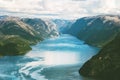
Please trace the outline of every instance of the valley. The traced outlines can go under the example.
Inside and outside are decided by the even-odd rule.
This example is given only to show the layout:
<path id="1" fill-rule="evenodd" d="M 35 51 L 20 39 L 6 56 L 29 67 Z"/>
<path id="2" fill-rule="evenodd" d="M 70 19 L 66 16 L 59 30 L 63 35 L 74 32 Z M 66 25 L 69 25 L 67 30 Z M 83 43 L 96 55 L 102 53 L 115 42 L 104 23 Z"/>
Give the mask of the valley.
<path id="1" fill-rule="evenodd" d="M 120 44 L 119 39 L 120 41 L 120 16 L 116 15 L 97 15 L 99 16 L 85 17 L 75 20 L 44 19 L 36 18 L 23 18 L 8 16 L 1 16 L 0 19 L 0 57 L 1 55 L 0 62 L 0 71 L 1 69 L 0 75 L 0 79 L 3 80 L 102 80 L 118 80 L 120 79 L 119 75 L 120 69 L 120 53 L 119 48 Z M 9 65 L 11 66 L 6 66 Z"/>

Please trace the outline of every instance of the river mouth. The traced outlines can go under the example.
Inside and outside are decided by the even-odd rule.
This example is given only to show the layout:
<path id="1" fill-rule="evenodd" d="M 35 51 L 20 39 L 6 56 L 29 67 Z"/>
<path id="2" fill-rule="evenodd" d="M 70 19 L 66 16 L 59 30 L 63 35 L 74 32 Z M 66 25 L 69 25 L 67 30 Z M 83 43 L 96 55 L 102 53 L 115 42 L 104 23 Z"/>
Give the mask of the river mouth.
<path id="1" fill-rule="evenodd" d="M 83 43 L 85 42 L 83 41 L 81 41 L 74 37 L 70 35 L 69 35 L 66 34 L 62 35 L 57 38 L 48 39 L 32 47 L 32 51 L 31 51 L 27 54 L 24 56 L 4 57 L 0 59 L 0 71 L 1 69 L 0 76 L 0 80 L 92 80 L 90 79 L 86 79 L 79 75 L 78 71 L 82 65 L 94 55 L 98 53 L 99 49 L 100 48 L 93 47 Z"/>

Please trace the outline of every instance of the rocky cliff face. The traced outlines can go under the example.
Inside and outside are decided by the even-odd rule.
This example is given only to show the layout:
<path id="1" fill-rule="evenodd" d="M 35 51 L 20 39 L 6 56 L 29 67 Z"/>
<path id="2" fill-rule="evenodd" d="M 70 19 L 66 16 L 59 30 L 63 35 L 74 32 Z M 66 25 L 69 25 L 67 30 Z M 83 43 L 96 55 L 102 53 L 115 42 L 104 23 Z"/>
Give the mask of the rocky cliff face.
<path id="1" fill-rule="evenodd" d="M 84 40 L 85 42 L 86 40 L 86 43 L 96 46 L 101 47 L 105 45 L 111 41 L 111 40 L 115 38 L 115 37 L 118 33 L 120 30 L 120 18 L 119 16 L 111 15 L 102 15 L 104 16 L 100 15 L 102 16 L 87 17 L 82 18 L 77 20 L 72 26 L 69 30 L 68 33 L 77 37 L 80 39 Z"/>
<path id="2" fill-rule="evenodd" d="M 79 73 L 85 76 L 96 78 L 98 78 L 104 80 L 120 80 L 120 36 L 119 34 L 116 38 L 106 45 L 105 45 L 101 51 L 91 59 L 83 65 L 83 66 L 80 70 L 79 72 L 81 72 Z"/>

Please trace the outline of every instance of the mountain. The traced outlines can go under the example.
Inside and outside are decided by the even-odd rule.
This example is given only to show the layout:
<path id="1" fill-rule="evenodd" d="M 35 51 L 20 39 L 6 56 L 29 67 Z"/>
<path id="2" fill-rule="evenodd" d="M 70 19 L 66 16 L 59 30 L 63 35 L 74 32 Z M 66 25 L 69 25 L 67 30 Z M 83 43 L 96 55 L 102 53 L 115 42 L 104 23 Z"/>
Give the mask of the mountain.
<path id="1" fill-rule="evenodd" d="M 54 37 L 58 36 L 59 34 L 57 27 L 51 20 L 47 19 L 48 20 L 43 19 L 33 18 L 35 19 L 25 18 L 21 20 L 26 23 L 32 27 L 36 32 L 38 37 L 41 37 L 43 39 L 47 38 Z"/>
<path id="2" fill-rule="evenodd" d="M 119 31 L 120 33 L 120 17 L 116 15 L 98 15 L 100 16 L 87 17 L 81 18 L 77 20 L 76 21 L 71 27 L 68 31 L 68 33 L 75 36 L 80 39 L 85 41 L 87 43 L 94 46 L 101 47 L 102 47 L 108 43 L 115 38 L 115 37 L 118 33 Z"/>
<path id="3" fill-rule="evenodd" d="M 32 27 L 25 23 L 20 20 L 22 19 L 15 17 L 7 17 L 1 20 L 0 21 L 0 32 L 5 35 L 18 35 L 23 38 L 31 42 L 35 42 L 33 41 L 37 42 L 35 41 L 41 39 L 35 36 L 36 34 L 36 32 Z"/>
<path id="4" fill-rule="evenodd" d="M 106 45 L 105 45 L 101 51 L 91 59 L 83 65 L 83 67 L 79 70 L 81 71 L 79 71 L 81 75 L 88 76 L 88 77 L 99 78 L 102 80 L 120 80 L 120 33 L 116 38 Z"/>
<path id="5" fill-rule="evenodd" d="M 57 32 L 57 28 L 50 20 L 46 21 L 39 19 L 22 18 L 7 16 L 0 16 L 0 39 L 1 37 L 0 44 L 0 55 L 16 55 L 23 54 L 30 50 L 31 50 L 30 45 L 35 44 L 38 42 L 43 40 L 47 38 L 53 37 L 57 37 L 59 34 L 58 30 Z"/>
<path id="6" fill-rule="evenodd" d="M 55 19 L 53 20 L 52 20 L 58 27 L 59 32 L 64 34 L 67 33 L 70 28 L 75 21 L 73 20 L 69 20 L 59 19 Z"/>

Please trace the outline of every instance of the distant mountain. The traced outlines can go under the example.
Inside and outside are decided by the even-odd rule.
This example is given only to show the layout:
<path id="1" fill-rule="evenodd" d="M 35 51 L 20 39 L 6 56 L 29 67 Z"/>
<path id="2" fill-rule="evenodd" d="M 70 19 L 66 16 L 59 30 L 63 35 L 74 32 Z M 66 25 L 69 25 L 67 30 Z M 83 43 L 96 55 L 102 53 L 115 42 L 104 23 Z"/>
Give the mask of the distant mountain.
<path id="1" fill-rule="evenodd" d="M 82 40 L 86 41 L 86 43 L 96 46 L 101 47 L 105 45 L 115 38 L 115 37 L 118 33 L 119 31 L 120 33 L 120 17 L 116 15 L 98 15 L 100 16 L 87 17 L 81 18 L 76 21 L 68 31 L 68 33 L 77 37 Z"/>
<path id="2" fill-rule="evenodd" d="M 85 76 L 96 78 L 100 78 L 102 80 L 120 80 L 120 33 L 116 38 L 106 45 L 105 45 L 101 51 L 91 59 L 83 65 L 83 66 L 80 70 L 80 74 L 84 75 Z"/>
<path id="3" fill-rule="evenodd" d="M 73 20 L 68 20 L 58 19 L 54 19 L 53 21 L 58 27 L 59 32 L 64 34 L 67 33 L 70 28 L 75 21 Z"/>
<path id="4" fill-rule="evenodd" d="M 1 37 L 0 44 L 0 55 L 10 55 L 8 54 L 13 55 L 22 54 L 30 50 L 31 49 L 30 46 L 32 44 L 36 44 L 38 42 L 43 40 L 47 38 L 53 37 L 57 37 L 59 34 L 59 33 L 55 24 L 52 22 L 48 20 L 49 21 L 45 21 L 40 19 L 34 19 L 26 18 L 22 19 L 17 17 L 5 16 L 0 16 L 0 39 Z M 11 46 L 8 45 L 12 44 L 11 45 Z"/>

